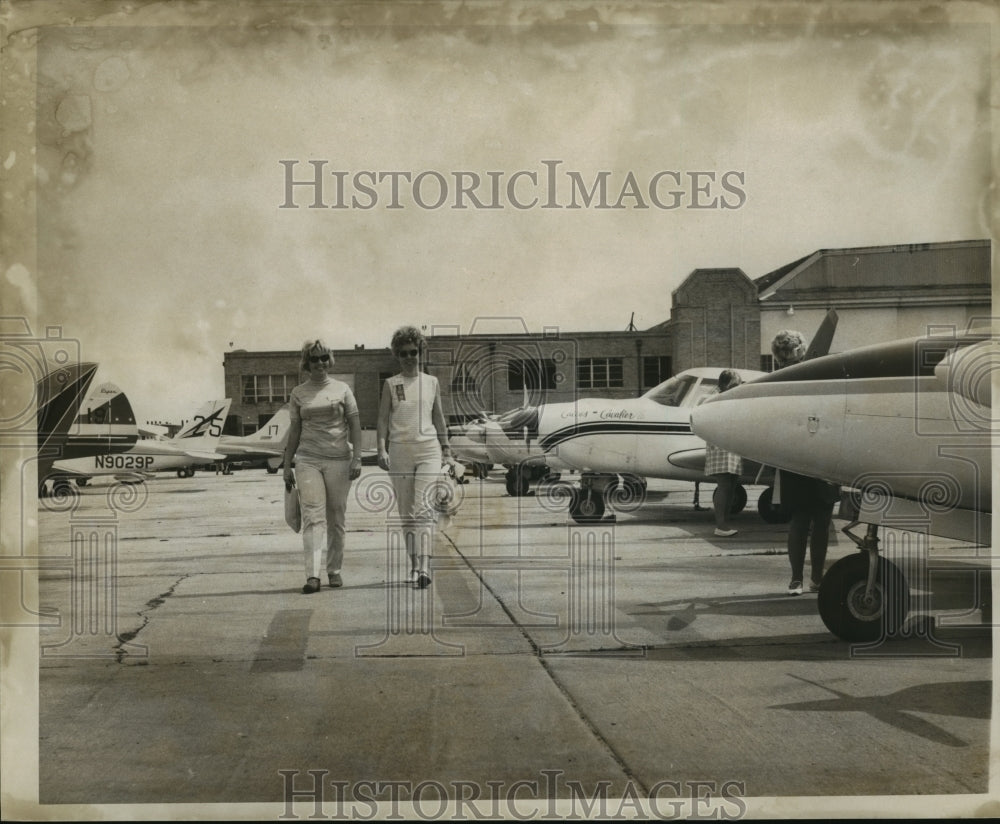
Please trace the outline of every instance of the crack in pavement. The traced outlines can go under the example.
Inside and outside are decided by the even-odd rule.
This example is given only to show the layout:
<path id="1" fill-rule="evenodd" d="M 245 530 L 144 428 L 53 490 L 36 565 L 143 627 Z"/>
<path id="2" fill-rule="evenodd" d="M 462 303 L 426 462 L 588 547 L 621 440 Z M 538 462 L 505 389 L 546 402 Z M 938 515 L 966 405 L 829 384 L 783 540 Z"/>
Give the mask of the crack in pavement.
<path id="1" fill-rule="evenodd" d="M 542 649 L 497 592 L 489 584 L 481 573 L 461 551 L 449 535 L 442 534 L 473 574 L 478 578 L 483 588 L 492 596 L 514 626 L 525 639 L 542 668 L 553 684 L 569 705 L 580 721 L 606 750 L 618 765 L 628 780 L 644 795 L 649 796 L 649 790 L 628 764 L 624 757 L 620 754 L 578 703 L 564 683 L 559 679 Z"/>
<path id="2" fill-rule="evenodd" d="M 118 641 L 114 648 L 117 663 L 122 663 L 129 652 L 123 648 L 135 639 L 149 623 L 151 613 L 166 601 L 183 581 L 190 577 L 194 573 L 187 573 L 179 578 L 164 592 L 146 602 L 144 608 L 139 610 L 137 614 L 141 619 L 139 626 L 133 630 L 120 632 L 116 634 Z"/>

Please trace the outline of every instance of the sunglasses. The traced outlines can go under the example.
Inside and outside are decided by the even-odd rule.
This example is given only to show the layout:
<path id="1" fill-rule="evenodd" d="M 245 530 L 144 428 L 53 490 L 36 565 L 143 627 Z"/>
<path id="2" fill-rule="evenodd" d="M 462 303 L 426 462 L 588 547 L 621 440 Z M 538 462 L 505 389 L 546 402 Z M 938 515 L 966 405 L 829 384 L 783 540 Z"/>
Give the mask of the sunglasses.
<path id="1" fill-rule="evenodd" d="M 400 357 L 417 357 L 419 354 L 419 350 L 414 349 L 412 350 L 402 350 L 398 353 Z"/>
<path id="2" fill-rule="evenodd" d="M 328 363 L 330 358 L 328 354 L 326 354 L 319 356 L 309 356 L 308 360 L 310 364 L 321 363 Z"/>

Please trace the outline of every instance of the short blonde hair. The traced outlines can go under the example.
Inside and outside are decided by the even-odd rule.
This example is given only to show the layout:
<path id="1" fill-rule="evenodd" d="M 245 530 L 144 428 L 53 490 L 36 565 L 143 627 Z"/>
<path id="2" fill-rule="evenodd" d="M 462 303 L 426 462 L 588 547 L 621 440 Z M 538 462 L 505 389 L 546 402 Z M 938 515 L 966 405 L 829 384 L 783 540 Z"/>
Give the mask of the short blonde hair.
<path id="1" fill-rule="evenodd" d="M 326 353 L 330 358 L 331 366 L 334 360 L 332 351 L 325 344 L 321 339 L 306 340 L 301 349 L 300 362 L 300 370 L 304 372 L 309 372 L 309 356 L 315 354 L 321 355 Z"/>
<path id="2" fill-rule="evenodd" d="M 771 351 L 778 368 L 797 363 L 804 359 L 807 349 L 805 339 L 801 332 L 793 330 L 782 330 L 775 335 L 771 345 Z"/>

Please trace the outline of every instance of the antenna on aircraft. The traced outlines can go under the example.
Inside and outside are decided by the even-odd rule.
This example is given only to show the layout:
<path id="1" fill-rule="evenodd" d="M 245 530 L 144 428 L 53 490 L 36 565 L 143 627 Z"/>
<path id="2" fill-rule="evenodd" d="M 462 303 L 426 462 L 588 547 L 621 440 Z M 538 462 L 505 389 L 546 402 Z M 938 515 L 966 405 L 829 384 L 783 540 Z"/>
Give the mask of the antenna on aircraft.
<path id="1" fill-rule="evenodd" d="M 629 325 L 626 330 L 630 332 L 638 331 L 634 323 L 634 310 L 631 314 Z"/>

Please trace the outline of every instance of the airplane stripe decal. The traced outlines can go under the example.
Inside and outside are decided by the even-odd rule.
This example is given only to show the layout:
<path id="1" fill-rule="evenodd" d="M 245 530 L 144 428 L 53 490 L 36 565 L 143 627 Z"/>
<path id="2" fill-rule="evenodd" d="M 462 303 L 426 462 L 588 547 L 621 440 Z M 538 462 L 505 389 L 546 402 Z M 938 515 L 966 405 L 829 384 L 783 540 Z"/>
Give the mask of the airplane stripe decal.
<path id="1" fill-rule="evenodd" d="M 547 451 L 564 442 L 580 437 L 592 435 L 635 434 L 691 434 L 690 424 L 686 422 L 655 422 L 611 421 L 605 420 L 590 423 L 570 425 L 547 435 L 539 441 L 539 446 Z"/>

